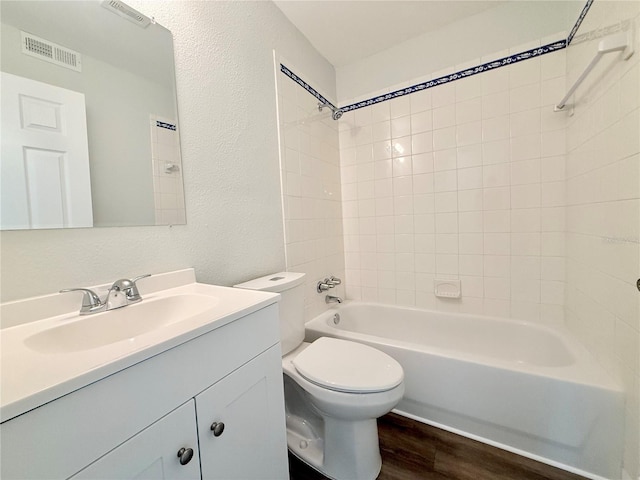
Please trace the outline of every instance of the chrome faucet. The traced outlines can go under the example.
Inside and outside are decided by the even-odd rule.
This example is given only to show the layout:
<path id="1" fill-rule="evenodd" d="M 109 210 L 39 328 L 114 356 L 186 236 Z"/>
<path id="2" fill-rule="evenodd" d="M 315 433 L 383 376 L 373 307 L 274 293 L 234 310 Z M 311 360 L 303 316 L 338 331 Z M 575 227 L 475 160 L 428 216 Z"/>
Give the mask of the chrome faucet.
<path id="1" fill-rule="evenodd" d="M 326 303 L 328 304 L 333 303 L 337 303 L 339 304 L 343 302 L 343 300 L 339 297 L 338 296 L 326 295 L 325 300 Z"/>
<path id="2" fill-rule="evenodd" d="M 151 276 L 149 273 L 130 280 L 128 279 L 122 279 L 118 280 L 110 287 L 106 296 L 103 301 L 95 292 L 87 288 L 76 288 L 60 290 L 60 294 L 73 291 L 83 291 L 83 296 L 82 305 L 80 311 L 80 315 L 86 315 L 114 309 L 126 306 L 135 303 L 140 302 L 142 299 L 137 288 L 136 282 L 141 279 Z"/>
<path id="3" fill-rule="evenodd" d="M 337 286 L 343 282 L 338 278 L 332 275 L 332 276 L 326 278 L 322 280 L 317 283 L 317 293 L 321 293 Z"/>

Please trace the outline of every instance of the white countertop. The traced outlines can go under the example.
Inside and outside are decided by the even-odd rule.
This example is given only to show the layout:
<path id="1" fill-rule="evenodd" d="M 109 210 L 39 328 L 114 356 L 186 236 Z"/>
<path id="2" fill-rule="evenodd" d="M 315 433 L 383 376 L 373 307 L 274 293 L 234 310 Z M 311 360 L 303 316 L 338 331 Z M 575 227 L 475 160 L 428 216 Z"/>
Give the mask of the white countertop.
<path id="1" fill-rule="evenodd" d="M 136 307 L 164 296 L 179 295 L 200 295 L 214 298 L 211 307 L 192 316 L 186 320 L 163 326 L 139 335 L 99 347 L 76 351 L 58 351 L 54 348 L 45 352 L 30 347 L 25 341 L 36 333 L 72 322 L 80 322 L 89 317 L 95 319 L 102 314 L 107 320 L 110 312 L 99 313 L 82 317 L 78 315 L 80 304 L 80 295 L 73 311 L 39 319 L 42 314 L 42 306 L 49 306 L 62 295 L 38 297 L 2 305 L 3 325 L 12 325 L 0 330 L 1 379 L 0 384 L 0 420 L 3 422 L 121 370 L 222 326 L 274 303 L 280 299 L 278 294 L 196 283 L 192 269 L 177 272 L 178 276 L 170 274 L 159 275 L 151 282 L 152 288 L 144 289 L 144 281 L 140 282 L 140 292 L 143 299 L 140 303 L 123 307 L 133 312 Z M 28 322 L 21 324 L 21 311 Z M 174 287 L 162 289 L 163 285 Z"/>

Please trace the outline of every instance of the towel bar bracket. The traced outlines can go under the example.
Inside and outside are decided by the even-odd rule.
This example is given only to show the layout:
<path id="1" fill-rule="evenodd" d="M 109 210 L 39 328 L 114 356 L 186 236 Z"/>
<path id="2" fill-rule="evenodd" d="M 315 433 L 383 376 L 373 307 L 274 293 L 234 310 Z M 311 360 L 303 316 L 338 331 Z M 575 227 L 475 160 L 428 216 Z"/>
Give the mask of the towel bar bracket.
<path id="1" fill-rule="evenodd" d="M 599 42 L 597 53 L 560 102 L 554 106 L 554 112 L 569 111 L 571 116 L 573 113 L 573 105 L 570 111 L 565 109 L 568 100 L 579 86 L 594 68 L 605 54 L 615 52 L 622 52 L 622 59 L 627 60 L 634 54 L 634 30 L 633 27 L 626 31 L 618 33 L 604 38 Z"/>

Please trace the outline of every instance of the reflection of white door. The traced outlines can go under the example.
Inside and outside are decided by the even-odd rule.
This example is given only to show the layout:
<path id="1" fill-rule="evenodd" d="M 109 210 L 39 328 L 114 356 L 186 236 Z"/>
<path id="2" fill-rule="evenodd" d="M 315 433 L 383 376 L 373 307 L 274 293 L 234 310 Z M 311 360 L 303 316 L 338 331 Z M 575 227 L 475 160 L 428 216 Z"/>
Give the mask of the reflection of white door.
<path id="1" fill-rule="evenodd" d="M 0 202 L 0 225 L 2 229 L 57 228 L 62 227 L 87 227 L 93 225 L 85 104 L 84 94 L 2 72 L 1 77 L 1 142 L 0 173 L 1 179 Z"/>

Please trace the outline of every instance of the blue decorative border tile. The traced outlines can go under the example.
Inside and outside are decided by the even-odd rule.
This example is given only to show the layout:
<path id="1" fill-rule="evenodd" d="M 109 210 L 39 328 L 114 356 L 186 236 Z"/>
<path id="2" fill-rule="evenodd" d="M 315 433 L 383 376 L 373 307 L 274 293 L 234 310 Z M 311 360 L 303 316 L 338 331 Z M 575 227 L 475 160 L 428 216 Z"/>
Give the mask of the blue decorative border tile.
<path id="1" fill-rule="evenodd" d="M 168 129 L 174 131 L 176 130 L 176 125 L 164 122 L 158 121 L 156 121 L 156 126 L 162 128 Z"/>
<path id="2" fill-rule="evenodd" d="M 352 111 L 396 98 L 402 96 L 414 93 L 475 75 L 522 61 L 557 51 L 566 48 L 571 42 L 594 1 L 588 0 L 586 4 L 567 38 L 542 46 L 473 67 L 405 88 L 339 108 L 344 112 Z M 336 107 L 312 87 L 284 65 L 280 63 L 280 71 L 286 75 L 323 103 Z"/>
<path id="3" fill-rule="evenodd" d="M 294 73 L 287 67 L 281 63 L 280 68 L 281 72 L 283 73 L 297 83 L 308 92 L 315 97 L 321 102 L 329 105 L 335 109 L 338 108 L 330 102 L 323 96 L 316 91 L 316 90 Z"/>
<path id="4" fill-rule="evenodd" d="M 488 71 L 556 51 L 566 47 L 566 40 L 562 40 L 539 47 L 506 57 L 471 68 L 460 71 L 425 82 L 408 87 L 383 95 L 342 107 L 340 108 L 345 112 L 369 106 L 378 103 L 386 101 L 402 96 L 438 86 L 447 83 L 479 74 Z"/>
<path id="5" fill-rule="evenodd" d="M 595 0 L 588 0 L 580 14 L 569 35 L 567 38 L 567 46 L 570 44 L 577 32 L 588 12 L 590 8 L 594 1 Z"/>

